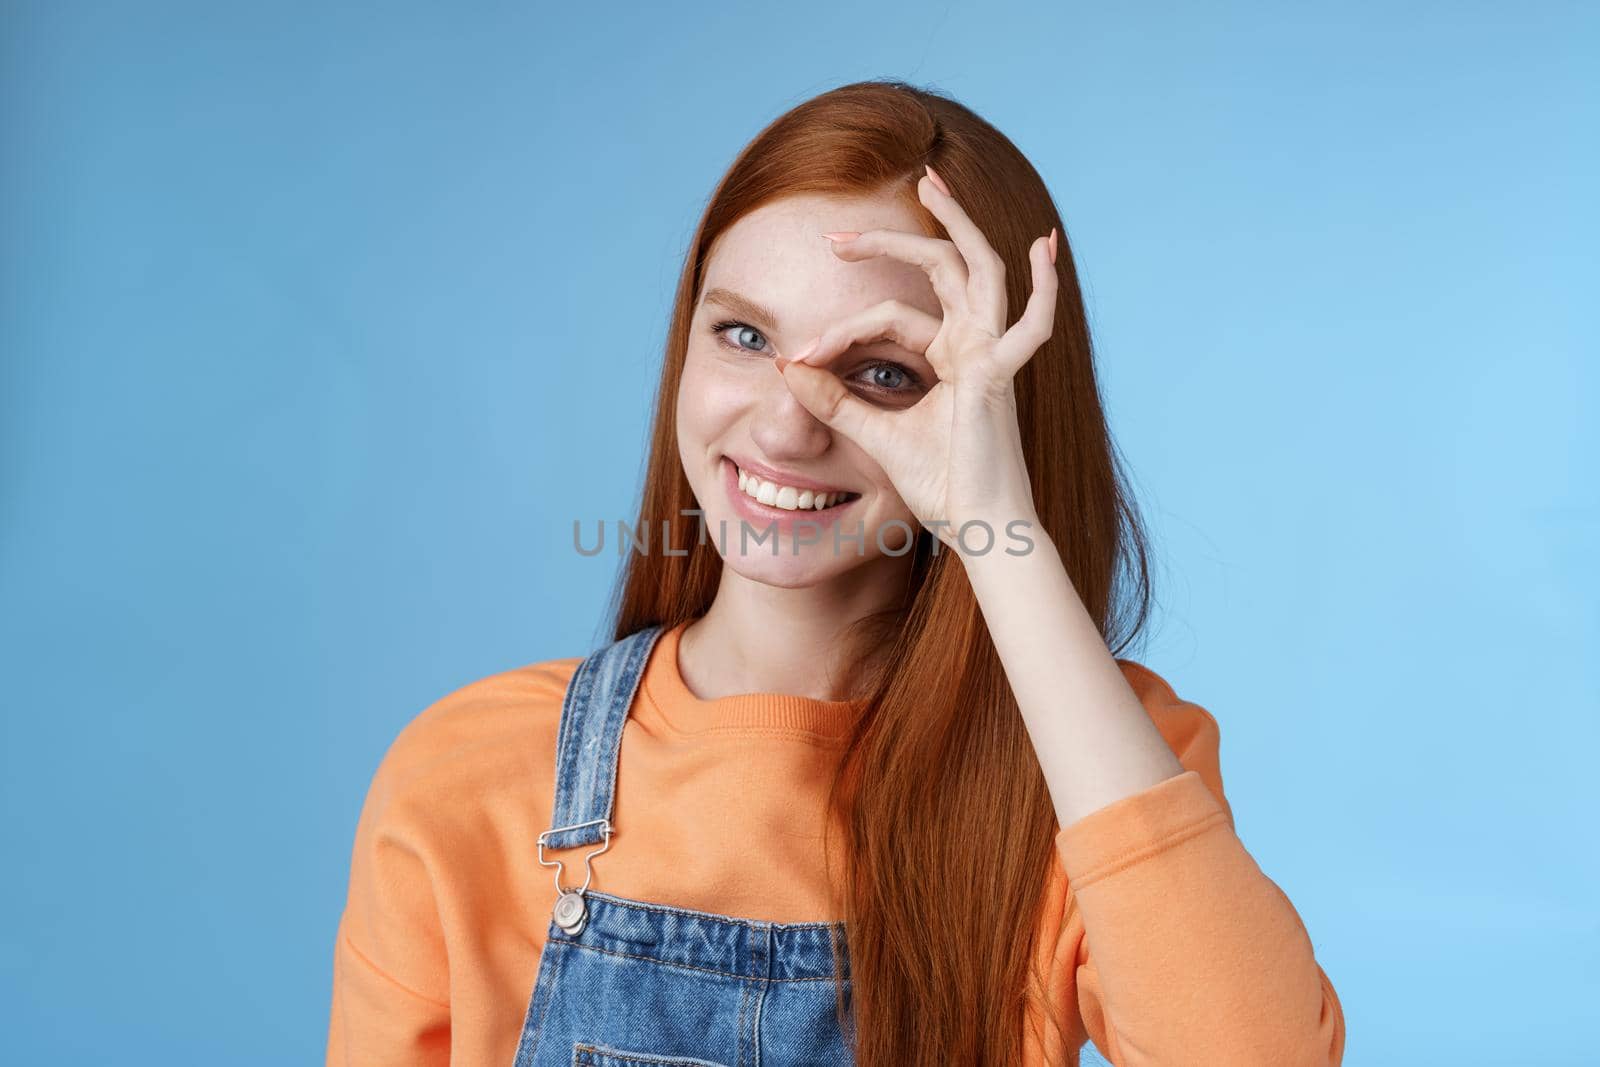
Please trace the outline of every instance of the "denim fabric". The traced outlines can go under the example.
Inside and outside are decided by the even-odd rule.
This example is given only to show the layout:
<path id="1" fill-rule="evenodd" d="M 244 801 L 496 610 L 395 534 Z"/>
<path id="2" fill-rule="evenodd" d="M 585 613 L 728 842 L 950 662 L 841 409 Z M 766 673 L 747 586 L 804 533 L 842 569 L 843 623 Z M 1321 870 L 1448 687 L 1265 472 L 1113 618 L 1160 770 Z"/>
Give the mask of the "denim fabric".
<path id="1" fill-rule="evenodd" d="M 649 654 L 664 628 L 655 625 L 614 643 L 583 659 L 568 685 L 559 726 L 553 829 L 576 827 L 546 836 L 545 859 L 564 863 L 557 885 L 568 891 L 581 889 L 587 915 L 580 931 L 570 935 L 552 916 L 516 1055 L 515 1067 L 785 1067 L 854 1064 L 836 1014 L 832 956 L 835 944 L 842 960 L 847 1011 L 850 991 L 843 923 L 775 923 L 715 914 L 586 890 L 585 855 L 597 870 L 605 861 L 603 848 L 557 856 L 551 850 L 604 842 L 600 819 L 611 819 L 622 731 Z"/>

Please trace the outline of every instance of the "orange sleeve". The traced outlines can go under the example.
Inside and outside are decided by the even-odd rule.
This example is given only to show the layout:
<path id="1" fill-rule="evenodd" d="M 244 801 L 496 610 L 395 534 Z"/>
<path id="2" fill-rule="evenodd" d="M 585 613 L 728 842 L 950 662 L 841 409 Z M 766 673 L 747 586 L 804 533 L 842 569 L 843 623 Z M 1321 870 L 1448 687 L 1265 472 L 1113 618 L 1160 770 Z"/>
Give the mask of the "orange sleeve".
<path id="1" fill-rule="evenodd" d="M 1057 831 L 1056 846 L 1067 883 L 1063 944 L 1076 941 L 1076 1004 L 1064 1006 L 1115 1067 L 1193 1063 L 1285 1066 L 1342 1064 L 1345 1035 L 1342 1007 L 1330 981 L 1316 961 L 1307 931 L 1288 897 L 1258 866 L 1236 834 L 1219 769 L 1220 734 L 1216 721 L 1202 706 L 1181 699 L 1150 669 L 1124 661 L 1125 674 L 1186 770 L 1136 794 L 1118 800 Z"/>
<path id="2" fill-rule="evenodd" d="M 326 1059 L 327 1067 L 431 1067 L 450 1063 L 449 988 L 444 936 L 430 878 L 431 857 L 424 808 L 408 785 L 417 765 L 426 761 L 425 713 L 402 730 L 380 764 L 368 791 L 355 834 L 347 900 L 335 938 L 332 1000 Z"/>

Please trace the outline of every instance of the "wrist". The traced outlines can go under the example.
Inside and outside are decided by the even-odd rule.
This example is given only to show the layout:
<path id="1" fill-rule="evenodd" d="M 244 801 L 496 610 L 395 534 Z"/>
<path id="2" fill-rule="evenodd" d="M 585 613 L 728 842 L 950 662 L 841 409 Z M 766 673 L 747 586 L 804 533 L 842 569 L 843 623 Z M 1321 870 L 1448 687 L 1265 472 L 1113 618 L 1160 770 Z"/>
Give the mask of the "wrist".
<path id="1" fill-rule="evenodd" d="M 1026 505 L 992 506 L 951 519 L 935 528 L 933 532 L 946 549 L 957 552 L 968 565 L 993 558 L 1012 559 L 1028 555 L 1037 550 L 1048 537 L 1030 500 Z"/>

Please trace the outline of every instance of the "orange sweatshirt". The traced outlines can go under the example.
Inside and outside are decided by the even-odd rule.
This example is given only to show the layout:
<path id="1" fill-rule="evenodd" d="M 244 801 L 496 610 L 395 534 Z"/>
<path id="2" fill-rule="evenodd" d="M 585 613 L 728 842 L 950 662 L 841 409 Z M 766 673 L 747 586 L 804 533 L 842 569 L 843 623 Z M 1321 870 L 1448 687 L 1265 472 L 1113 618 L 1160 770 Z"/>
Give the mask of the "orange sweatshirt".
<path id="1" fill-rule="evenodd" d="M 1037 944 L 1049 981 L 1044 999 L 1029 1001 L 1025 1066 L 1075 1065 L 1087 1038 L 1116 1065 L 1339 1065 L 1344 1043 L 1343 1011 L 1295 909 L 1237 838 L 1220 777 L 1218 724 L 1203 707 L 1180 699 L 1155 672 L 1123 659 L 1124 674 L 1186 771 L 1098 810 L 1058 832 Z M 512 1062 L 556 896 L 553 871 L 536 863 L 536 835 L 551 827 L 557 730 L 566 683 L 580 660 L 567 657 L 484 677 L 442 698 L 402 728 L 376 772 L 356 829 L 348 898 L 336 936 L 328 1065 L 508 1065 Z M 610 848 L 593 860 L 591 889 L 631 898 L 779 923 L 836 920 L 842 915 L 821 854 L 825 792 L 857 705 L 767 693 L 700 699 L 687 688 L 677 668 L 679 626 L 663 634 L 653 649 L 623 732 Z M 567 884 L 582 882 L 581 851 L 555 853 L 568 863 Z"/>

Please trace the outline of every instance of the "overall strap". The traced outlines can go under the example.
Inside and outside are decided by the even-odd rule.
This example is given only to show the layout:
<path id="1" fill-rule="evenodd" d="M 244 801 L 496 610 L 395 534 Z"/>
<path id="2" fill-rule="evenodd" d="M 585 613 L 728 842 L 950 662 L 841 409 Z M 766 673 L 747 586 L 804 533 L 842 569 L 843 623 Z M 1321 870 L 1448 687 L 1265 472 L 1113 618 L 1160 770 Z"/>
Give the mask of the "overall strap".
<path id="1" fill-rule="evenodd" d="M 545 848 L 559 849 L 595 843 L 609 836 L 623 727 L 650 653 L 665 627 L 653 624 L 590 654 L 579 664 L 567 687 L 559 723 L 555 793 L 551 829 L 540 835 Z"/>

